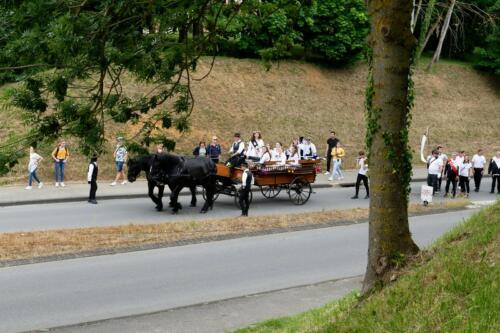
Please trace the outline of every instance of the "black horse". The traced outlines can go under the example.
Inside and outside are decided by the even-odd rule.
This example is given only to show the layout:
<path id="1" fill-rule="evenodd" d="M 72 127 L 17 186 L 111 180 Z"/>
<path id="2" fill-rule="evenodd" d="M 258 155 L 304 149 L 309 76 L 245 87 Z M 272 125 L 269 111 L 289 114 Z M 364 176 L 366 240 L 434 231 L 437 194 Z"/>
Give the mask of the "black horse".
<path id="1" fill-rule="evenodd" d="M 150 176 L 151 180 L 155 181 L 158 186 L 169 185 L 172 191 L 171 198 L 171 205 L 173 209 L 173 214 L 183 207 L 177 202 L 179 193 L 182 188 L 200 185 L 204 187 L 206 195 L 206 200 L 200 213 L 205 213 L 213 207 L 213 197 L 216 187 L 216 165 L 211 159 L 202 157 L 192 158 L 186 158 L 169 154 L 164 154 L 160 155 L 154 155 L 151 162 Z"/>
<path id="2" fill-rule="evenodd" d="M 145 172 L 148 185 L 148 195 L 156 205 L 156 209 L 160 212 L 163 208 L 162 198 L 164 191 L 164 185 L 160 185 L 155 181 L 151 179 L 150 175 L 150 171 L 154 155 L 146 155 L 136 158 L 132 158 L 128 160 L 128 170 L 127 177 L 129 182 L 134 182 L 137 178 L 141 171 Z M 190 191 L 192 196 L 191 203 L 191 207 L 195 207 L 197 202 L 196 195 L 196 186 L 194 185 L 190 187 Z M 154 187 L 158 187 L 158 196 L 155 196 L 154 191 Z M 174 207 L 171 200 L 169 206 Z M 172 193 L 173 192 L 172 187 L 169 186 Z"/>

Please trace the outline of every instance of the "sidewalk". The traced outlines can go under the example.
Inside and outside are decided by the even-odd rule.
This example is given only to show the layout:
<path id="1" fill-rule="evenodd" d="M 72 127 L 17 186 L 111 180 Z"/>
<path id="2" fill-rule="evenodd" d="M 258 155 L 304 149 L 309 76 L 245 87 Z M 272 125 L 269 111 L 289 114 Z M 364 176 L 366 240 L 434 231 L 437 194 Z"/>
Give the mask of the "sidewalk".
<path id="1" fill-rule="evenodd" d="M 0 207 L 6 206 L 48 203 L 85 201 L 88 199 L 89 185 L 85 183 L 66 183 L 66 187 L 55 187 L 53 183 L 45 183 L 43 188 L 39 189 L 35 186 L 30 190 L 25 190 L 23 186 L 6 186 L 0 187 Z M 137 198 L 147 197 L 147 184 L 145 180 L 141 180 L 123 185 L 110 186 L 111 181 L 103 181 L 98 181 L 98 187 L 97 196 L 98 200 Z M 318 174 L 316 181 L 313 185 L 313 188 L 324 188 L 340 186 L 343 187 L 354 186 L 356 179 L 358 173 L 354 170 L 348 170 L 344 172 L 344 179 L 340 181 L 328 181 L 328 177 L 323 174 Z M 414 180 L 424 180 L 426 177 L 426 168 L 418 168 L 414 170 Z M 181 192 L 181 195 L 189 194 L 189 190 L 185 189 Z M 167 186 L 164 196 L 168 196 L 170 192 Z"/>

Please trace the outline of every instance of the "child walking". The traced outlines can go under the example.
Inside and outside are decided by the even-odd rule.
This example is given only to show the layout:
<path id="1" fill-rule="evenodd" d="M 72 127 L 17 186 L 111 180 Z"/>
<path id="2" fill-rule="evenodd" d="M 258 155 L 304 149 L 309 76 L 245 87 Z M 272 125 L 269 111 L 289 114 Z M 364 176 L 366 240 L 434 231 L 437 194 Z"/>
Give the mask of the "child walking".
<path id="1" fill-rule="evenodd" d="M 88 202 L 93 204 L 97 204 L 96 198 L 97 184 L 98 169 L 97 160 L 97 155 L 93 154 L 89 163 L 87 179 L 88 179 L 88 184 L 90 184 L 90 190 Z"/>
<path id="2" fill-rule="evenodd" d="M 43 159 L 40 155 L 36 153 L 34 148 L 30 146 L 30 151 L 28 169 L 29 172 L 28 185 L 25 189 L 27 190 L 31 190 L 32 189 L 32 185 L 33 179 L 38 183 L 38 188 L 42 188 L 43 186 L 43 182 L 41 182 L 37 176 L 36 172 L 38 168 L 39 164 Z"/>

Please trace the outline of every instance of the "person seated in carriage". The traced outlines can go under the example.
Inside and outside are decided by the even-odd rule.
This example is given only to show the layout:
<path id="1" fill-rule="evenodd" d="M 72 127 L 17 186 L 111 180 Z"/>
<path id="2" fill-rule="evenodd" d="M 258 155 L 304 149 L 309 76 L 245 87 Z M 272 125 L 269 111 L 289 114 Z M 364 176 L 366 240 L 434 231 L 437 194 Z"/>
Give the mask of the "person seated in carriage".
<path id="1" fill-rule="evenodd" d="M 239 133 L 235 133 L 234 136 L 234 141 L 229 151 L 231 155 L 226 164 L 229 167 L 236 167 L 241 165 L 245 160 L 245 145 L 243 141 L 242 142 L 241 137 Z"/>
<path id="2" fill-rule="evenodd" d="M 289 165 L 298 165 L 300 164 L 299 161 L 300 160 L 297 146 L 295 145 L 291 145 L 288 151 L 289 154 L 287 158 L 287 161 Z"/>
<path id="3" fill-rule="evenodd" d="M 259 161 L 261 156 L 262 156 L 262 147 L 264 147 L 264 142 L 262 139 L 260 132 L 256 131 L 254 131 L 250 140 L 247 145 L 246 154 L 247 159 L 257 162 Z"/>
<path id="4" fill-rule="evenodd" d="M 262 149 L 263 153 L 259 161 L 260 164 L 263 164 L 272 160 L 272 157 L 268 147 L 266 146 L 265 145 Z"/>
<path id="5" fill-rule="evenodd" d="M 280 142 L 277 142 L 274 149 L 273 150 L 271 155 L 272 155 L 271 161 L 277 162 L 276 163 L 276 164 L 281 165 L 285 165 L 287 160 L 286 154 L 283 151 L 283 150 L 282 146 Z"/>

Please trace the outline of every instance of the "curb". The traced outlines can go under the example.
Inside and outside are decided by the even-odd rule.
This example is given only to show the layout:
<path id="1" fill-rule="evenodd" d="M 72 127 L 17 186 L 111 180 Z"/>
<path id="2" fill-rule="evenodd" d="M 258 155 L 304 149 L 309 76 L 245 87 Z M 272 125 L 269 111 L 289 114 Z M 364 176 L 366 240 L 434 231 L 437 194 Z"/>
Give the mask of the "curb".
<path id="1" fill-rule="evenodd" d="M 74 202 L 85 202 L 88 200 L 88 196 L 77 196 L 73 197 L 57 198 L 42 199 L 38 199 L 18 201 L 4 202 L 0 202 L 0 207 L 20 206 L 24 205 L 43 204 L 63 203 Z M 145 193 L 119 194 L 112 194 L 108 195 L 98 196 L 99 201 L 106 200 L 126 199 L 149 198 L 146 188 Z M 311 184 L 312 188 L 315 189 L 330 188 L 335 186 L 330 184 Z M 183 196 L 187 196 L 191 194 L 187 192 L 182 192 L 178 195 Z M 163 197 L 168 197 L 170 194 L 170 192 L 165 192 Z M 260 192 L 260 189 L 256 188 L 251 191 L 254 192 Z M 201 192 L 197 190 L 197 194 L 201 194 Z"/>

